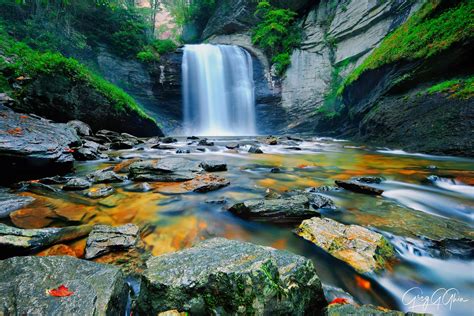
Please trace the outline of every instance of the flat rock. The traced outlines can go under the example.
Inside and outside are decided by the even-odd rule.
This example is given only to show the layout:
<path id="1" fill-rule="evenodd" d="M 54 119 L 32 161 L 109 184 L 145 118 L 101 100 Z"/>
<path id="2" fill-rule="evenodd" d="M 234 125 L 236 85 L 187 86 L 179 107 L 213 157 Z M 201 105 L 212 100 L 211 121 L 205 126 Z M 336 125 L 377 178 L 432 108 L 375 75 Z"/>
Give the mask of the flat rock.
<path id="1" fill-rule="evenodd" d="M 192 248 L 152 258 L 147 261 L 142 288 L 137 305 L 144 314 L 154 314 L 170 310 L 177 310 L 200 315 L 208 314 L 233 315 L 237 314 L 274 315 L 303 315 L 310 312 L 317 313 L 326 305 L 321 284 L 311 260 L 288 252 L 260 246 L 249 243 L 218 238 L 214 238 L 203 242 Z"/>
<path id="2" fill-rule="evenodd" d="M 170 158 L 165 158 L 158 160 L 139 161 L 131 164 L 129 168 L 130 174 L 130 178 L 137 181 L 147 181 L 170 182 L 176 182 L 187 181 L 193 179 L 197 173 L 203 171 L 198 162 L 197 162 L 177 157 L 172 157 Z"/>
<path id="3" fill-rule="evenodd" d="M 39 118 L 17 113 L 0 104 L 0 163 L 2 166 L 2 175 L 0 182 L 8 183 L 24 179 L 54 175 L 67 172 L 72 168 L 74 160 L 72 153 L 71 147 L 80 146 L 81 143 L 74 129 L 65 124 L 56 124 L 44 119 Z"/>
<path id="4" fill-rule="evenodd" d="M 63 190 L 70 191 L 84 190 L 90 188 L 92 184 L 88 180 L 81 178 L 71 178 L 62 188 Z"/>
<path id="5" fill-rule="evenodd" d="M 353 181 L 354 181 L 371 184 L 379 184 L 385 180 L 385 179 L 381 177 L 371 176 L 361 176 L 359 177 L 354 177 L 350 179 Z"/>
<path id="6" fill-rule="evenodd" d="M 85 147 L 81 147 L 83 148 L 76 149 L 73 153 L 74 158 L 79 161 L 87 161 L 100 159 L 101 157 L 99 152 L 91 148 Z"/>
<path id="7" fill-rule="evenodd" d="M 85 236 L 92 230 L 92 226 L 88 225 L 74 226 L 59 228 L 26 229 L 22 229 L 0 224 L 0 249 L 2 253 L 0 255 L 5 255 L 7 251 L 27 251 L 42 248 L 69 240 L 73 240 Z"/>
<path id="8" fill-rule="evenodd" d="M 156 144 L 158 145 L 154 145 L 150 148 L 156 149 L 165 150 L 173 150 L 178 149 L 174 146 L 173 146 L 165 144 Z"/>
<path id="9" fill-rule="evenodd" d="M 152 188 L 149 183 L 145 182 L 140 182 L 142 183 L 138 183 L 125 187 L 124 190 L 130 192 L 147 192 L 152 190 Z"/>
<path id="10" fill-rule="evenodd" d="M 124 250 L 133 247 L 137 244 L 139 237 L 139 230 L 138 226 L 131 224 L 127 224 L 122 226 L 116 227 L 105 225 L 95 225 L 87 239 L 86 245 L 85 258 L 90 259 L 118 250 Z"/>
<path id="11" fill-rule="evenodd" d="M 313 208 L 318 209 L 327 208 L 331 209 L 335 209 L 336 207 L 332 199 L 329 198 L 320 194 L 312 194 L 310 199 L 310 203 Z"/>
<path id="12" fill-rule="evenodd" d="M 200 166 L 206 171 L 211 172 L 223 171 L 227 171 L 227 164 L 221 161 L 211 160 L 208 160 L 201 162 Z"/>
<path id="13" fill-rule="evenodd" d="M 36 199 L 28 196 L 22 196 L 8 193 L 0 189 L 0 218 L 8 218 L 9 214 L 19 209 L 26 207 L 30 204 Z"/>
<path id="14" fill-rule="evenodd" d="M 125 315 L 129 290 L 123 274 L 118 268 L 111 265 L 105 265 L 78 259 L 67 256 L 55 256 L 47 257 L 31 256 L 29 257 L 14 257 L 0 262 L 0 306 L 2 306 L 2 314 L 9 315 Z M 68 297 L 54 297 L 48 294 L 48 290 L 57 288 L 61 285 L 66 286 L 73 294 Z"/>
<path id="15" fill-rule="evenodd" d="M 366 194 L 373 195 L 381 195 L 384 191 L 368 185 L 366 185 L 360 182 L 354 181 L 350 181 L 336 180 L 335 182 L 337 186 L 353 192 Z"/>
<path id="16" fill-rule="evenodd" d="M 184 186 L 187 190 L 200 193 L 205 193 L 218 190 L 231 184 L 227 179 L 217 176 L 210 174 L 204 175 L 199 175 L 191 181 L 185 183 Z"/>
<path id="17" fill-rule="evenodd" d="M 87 178 L 90 182 L 95 183 L 113 183 L 122 182 L 126 180 L 126 177 L 119 175 L 113 171 L 112 172 L 113 168 L 109 167 L 111 168 L 107 168 L 99 170 L 87 175 Z"/>
<path id="18" fill-rule="evenodd" d="M 232 206 L 229 211 L 238 216 L 247 219 L 261 221 L 268 221 L 280 223 L 298 223 L 305 219 L 320 215 L 317 211 L 310 207 L 311 199 L 306 195 L 302 194 L 284 198 L 260 200 L 254 200 L 246 201 L 242 203 L 238 203 Z"/>
<path id="19" fill-rule="evenodd" d="M 240 148 L 240 147 L 239 143 L 230 143 L 225 146 L 227 149 L 231 149 L 232 150 Z"/>
<path id="20" fill-rule="evenodd" d="M 361 226 L 353 225 L 345 225 L 327 218 L 323 218 L 313 217 L 314 218 L 304 220 L 296 230 L 298 235 L 312 242 L 333 256 L 347 263 L 360 273 L 367 273 L 379 270 L 383 268 L 388 260 L 392 258 L 395 253 L 393 248 L 389 243 L 382 235 Z"/>

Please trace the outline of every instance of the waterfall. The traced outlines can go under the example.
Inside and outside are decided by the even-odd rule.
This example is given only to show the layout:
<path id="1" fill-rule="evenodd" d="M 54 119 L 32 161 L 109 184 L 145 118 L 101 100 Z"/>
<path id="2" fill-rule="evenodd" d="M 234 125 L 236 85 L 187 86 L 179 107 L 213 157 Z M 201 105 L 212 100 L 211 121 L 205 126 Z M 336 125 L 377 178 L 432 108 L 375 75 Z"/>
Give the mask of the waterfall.
<path id="1" fill-rule="evenodd" d="M 189 135 L 222 136 L 233 136 L 256 135 L 255 108 L 255 98 L 252 60 L 250 54 L 245 50 L 237 46 L 200 44 L 202 45 L 185 45 L 182 65 L 184 97 L 184 122 L 185 132 Z"/>

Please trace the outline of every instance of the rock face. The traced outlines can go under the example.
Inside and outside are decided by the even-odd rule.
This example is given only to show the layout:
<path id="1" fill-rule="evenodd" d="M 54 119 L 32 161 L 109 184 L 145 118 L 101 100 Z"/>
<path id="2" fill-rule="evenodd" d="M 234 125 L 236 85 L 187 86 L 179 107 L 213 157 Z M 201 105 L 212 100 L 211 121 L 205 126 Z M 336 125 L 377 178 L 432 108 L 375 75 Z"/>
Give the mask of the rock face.
<path id="1" fill-rule="evenodd" d="M 91 259 L 116 250 L 124 250 L 133 247 L 137 244 L 139 236 L 138 237 L 139 230 L 138 226 L 131 224 L 127 224 L 119 227 L 113 227 L 105 225 L 95 225 L 87 239 L 85 258 L 87 259 Z"/>
<path id="2" fill-rule="evenodd" d="M 74 159 L 71 153 L 70 147 L 80 145 L 81 143 L 74 129 L 64 124 L 56 124 L 46 120 L 14 112 L 0 104 L 0 163 L 3 167 L 2 176 L 0 182 L 6 183 L 23 179 L 52 175 L 68 171 L 72 166 Z"/>
<path id="3" fill-rule="evenodd" d="M 369 273 L 383 268 L 387 260 L 391 259 L 394 255 L 393 247 L 389 243 L 382 235 L 371 231 L 366 228 L 355 225 L 345 225 L 327 218 L 322 218 L 315 217 L 303 221 L 296 231 L 298 235 L 314 243 L 335 257 L 347 263 L 360 273 Z"/>
<path id="4" fill-rule="evenodd" d="M 120 315 L 125 314 L 129 289 L 122 273 L 117 267 L 85 261 L 66 256 L 39 257 L 16 257 L 0 261 L 0 306 L 2 306 L 2 314 L 9 315 Z M 61 285 L 65 285 L 73 294 L 68 297 L 54 297 L 48 294 L 48 290 L 56 288 Z"/>
<path id="5" fill-rule="evenodd" d="M 201 243 L 189 249 L 152 258 L 147 261 L 142 287 L 138 301 L 138 307 L 147 313 L 156 314 L 160 312 L 174 309 L 195 314 L 211 314 L 232 315 L 236 314 L 275 315 L 303 315 L 310 312 L 317 312 L 326 304 L 321 284 L 311 261 L 305 258 L 288 252 L 237 241 L 233 241 L 221 238 L 215 238 Z"/>
<path id="6" fill-rule="evenodd" d="M 45 247 L 48 246 L 65 241 L 72 240 L 85 236 L 91 231 L 92 226 L 87 225 L 66 227 L 62 228 L 23 229 L 8 226 L 4 224 L 0 224 L 0 248 L 2 252 L 1 255 L 6 255 L 8 251 L 17 252 L 24 252 Z"/>
<path id="7" fill-rule="evenodd" d="M 247 219 L 262 221 L 270 221 L 280 223 L 298 223 L 305 219 L 307 219 L 319 215 L 318 211 L 310 207 L 310 199 L 305 195 L 296 195 L 288 198 L 282 198 L 263 200 L 255 200 L 247 201 L 233 205 L 229 210 L 229 211 L 238 216 Z"/>

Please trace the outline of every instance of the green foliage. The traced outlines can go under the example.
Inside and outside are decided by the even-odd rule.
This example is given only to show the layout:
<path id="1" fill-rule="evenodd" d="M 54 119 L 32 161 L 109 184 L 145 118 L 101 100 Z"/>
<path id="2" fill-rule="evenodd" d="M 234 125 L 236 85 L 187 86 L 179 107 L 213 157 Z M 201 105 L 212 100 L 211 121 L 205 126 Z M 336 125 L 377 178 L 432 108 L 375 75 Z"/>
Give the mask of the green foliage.
<path id="1" fill-rule="evenodd" d="M 141 51 L 136 56 L 138 60 L 144 63 L 149 63 L 157 61 L 159 61 L 159 56 L 157 57 L 153 52 L 149 51 Z"/>
<path id="2" fill-rule="evenodd" d="M 474 32 L 474 1 L 466 0 L 462 1 L 453 7 L 446 10 L 437 10 L 446 2 L 439 0 L 430 0 L 425 3 L 421 9 L 410 18 L 405 23 L 384 39 L 380 46 L 357 68 L 353 72 L 346 80 L 345 85 L 349 84 L 358 78 L 363 73 L 368 70 L 377 68 L 386 64 L 403 60 L 409 61 L 424 58 L 428 58 L 441 52 L 446 50 L 454 44 L 468 39 L 472 39 Z"/>
<path id="3" fill-rule="evenodd" d="M 469 99 L 474 97 L 474 76 L 469 76 L 471 77 L 459 79 L 455 79 L 442 82 L 435 85 L 426 90 L 427 94 L 444 93 L 449 93 L 450 97 L 454 97 L 462 99 Z"/>
<path id="4" fill-rule="evenodd" d="M 121 89 L 93 73 L 75 59 L 64 57 L 61 53 L 43 52 L 32 49 L 24 43 L 15 40 L 9 37 L 1 26 L 0 28 L 0 51 L 2 51 L 4 56 L 13 58 L 13 62 L 9 63 L 2 62 L 0 70 L 3 74 L 11 74 L 16 77 L 23 76 L 33 78 L 41 74 L 52 75 L 62 75 L 78 83 L 90 86 L 105 97 L 120 110 L 128 110 L 136 112 L 142 117 L 151 119 L 136 102 L 126 93 Z"/>
<path id="5" fill-rule="evenodd" d="M 193 23 L 197 25 L 202 29 L 215 11 L 217 4 L 217 0 L 199 0 L 195 1 L 181 0 L 162 0 L 164 4 L 174 17 L 175 21 L 178 25 L 183 26 L 190 23 Z"/>
<path id="6" fill-rule="evenodd" d="M 136 55 L 143 47 L 149 43 L 149 25 L 146 20 L 143 10 L 135 8 L 129 4 L 128 0 L 92 0 L 32 1 L 0 0 L 0 20 L 4 20 L 9 32 L 16 38 L 26 43 L 34 49 L 60 51 L 69 56 L 79 56 L 102 44 L 107 44 L 112 51 L 124 57 L 131 57 Z"/>
<path id="7" fill-rule="evenodd" d="M 158 40 L 153 41 L 153 43 L 151 44 L 158 54 L 164 54 L 172 52 L 176 50 L 177 48 L 177 46 L 172 40 L 168 39 L 162 40 L 158 39 Z"/>
<path id="8" fill-rule="evenodd" d="M 271 5 L 268 1 L 263 0 L 258 3 L 255 15 L 261 20 L 253 30 L 252 39 L 253 43 L 257 45 L 261 48 L 269 55 L 277 70 L 278 74 L 282 75 L 290 64 L 290 57 L 292 50 L 300 45 L 301 41 L 301 37 L 300 30 L 295 26 L 296 13 L 288 9 L 276 8 Z"/>

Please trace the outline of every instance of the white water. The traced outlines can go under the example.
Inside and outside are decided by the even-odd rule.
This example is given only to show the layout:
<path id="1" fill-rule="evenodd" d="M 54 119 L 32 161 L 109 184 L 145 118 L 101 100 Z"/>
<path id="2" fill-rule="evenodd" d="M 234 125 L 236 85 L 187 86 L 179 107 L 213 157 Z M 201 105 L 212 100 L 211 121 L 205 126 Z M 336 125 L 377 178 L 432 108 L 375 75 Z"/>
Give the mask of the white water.
<path id="1" fill-rule="evenodd" d="M 256 135 L 255 100 L 252 59 L 249 53 L 238 46 L 201 44 L 201 45 L 185 45 L 182 67 L 184 94 L 184 127 L 186 135 L 223 136 L 233 136 Z"/>

